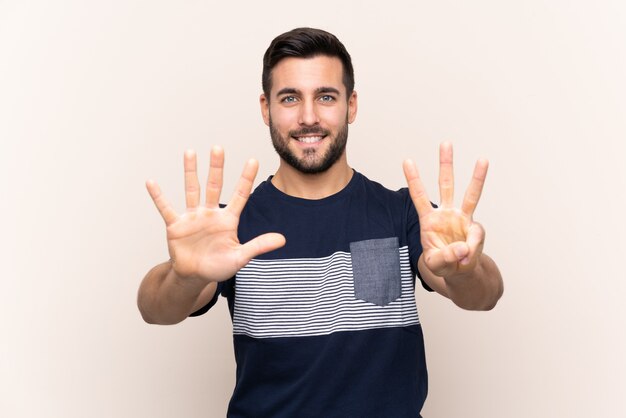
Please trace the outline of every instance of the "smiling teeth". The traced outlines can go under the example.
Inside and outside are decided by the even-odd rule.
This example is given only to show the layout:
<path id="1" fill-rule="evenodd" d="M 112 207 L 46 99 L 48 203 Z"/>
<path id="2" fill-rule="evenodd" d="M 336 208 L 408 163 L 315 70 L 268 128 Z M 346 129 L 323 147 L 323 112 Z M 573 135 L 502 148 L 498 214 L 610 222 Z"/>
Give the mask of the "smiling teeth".
<path id="1" fill-rule="evenodd" d="M 322 140 L 322 136 L 314 136 L 310 137 L 299 137 L 296 139 L 300 142 L 307 143 L 314 143 Z"/>

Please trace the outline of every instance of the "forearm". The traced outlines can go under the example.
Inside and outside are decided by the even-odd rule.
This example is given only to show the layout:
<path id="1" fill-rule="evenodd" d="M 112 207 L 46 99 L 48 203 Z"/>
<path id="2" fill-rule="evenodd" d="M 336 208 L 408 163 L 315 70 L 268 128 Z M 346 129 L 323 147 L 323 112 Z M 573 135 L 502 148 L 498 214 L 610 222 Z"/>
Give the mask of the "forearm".
<path id="1" fill-rule="evenodd" d="M 503 281 L 499 269 L 493 260 L 485 254 L 481 254 L 475 268 L 468 272 L 449 277 L 444 278 L 449 298 L 458 306 L 464 309 L 473 310 L 490 310 L 495 307 L 503 292 Z"/>
<path id="2" fill-rule="evenodd" d="M 418 262 L 418 268 L 424 281 L 434 290 L 438 293 L 450 299 L 458 306 L 464 309 L 473 310 L 489 310 L 493 308 L 503 293 L 503 283 L 501 275 L 498 268 L 493 260 L 485 254 L 481 254 L 480 258 L 477 263 L 474 269 L 469 272 L 446 278 L 435 275 L 426 265 L 422 256 Z"/>
<path id="3" fill-rule="evenodd" d="M 169 261 L 156 266 L 147 273 L 140 286 L 137 299 L 138 307 L 144 320 L 149 323 L 158 324 L 173 324 L 181 322 L 193 312 L 200 308 L 212 298 L 216 289 L 216 283 L 209 283 L 201 278 L 189 277 L 179 277 L 173 269 Z"/>

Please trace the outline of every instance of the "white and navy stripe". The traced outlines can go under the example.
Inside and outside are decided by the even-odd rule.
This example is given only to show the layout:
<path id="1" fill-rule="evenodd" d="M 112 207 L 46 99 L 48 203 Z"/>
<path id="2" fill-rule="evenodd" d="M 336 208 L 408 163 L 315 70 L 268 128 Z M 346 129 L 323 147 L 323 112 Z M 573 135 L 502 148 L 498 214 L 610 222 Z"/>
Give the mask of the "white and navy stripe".
<path id="1" fill-rule="evenodd" d="M 233 334 L 261 338 L 326 335 L 340 331 L 353 331 L 379 328 L 402 327 L 419 324 L 414 292 L 414 282 L 409 260 L 408 247 L 399 248 L 401 268 L 402 293 L 400 297 L 386 306 L 380 306 L 355 298 L 350 252 L 336 252 L 324 258 L 311 258 L 264 260 L 253 260 L 237 273 L 233 321 Z"/>

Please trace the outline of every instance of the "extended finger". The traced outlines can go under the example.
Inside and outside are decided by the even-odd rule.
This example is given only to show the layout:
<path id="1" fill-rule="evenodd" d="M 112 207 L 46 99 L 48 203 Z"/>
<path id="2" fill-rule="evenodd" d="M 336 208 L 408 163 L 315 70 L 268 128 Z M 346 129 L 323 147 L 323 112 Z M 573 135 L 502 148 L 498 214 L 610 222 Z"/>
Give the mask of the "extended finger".
<path id="1" fill-rule="evenodd" d="M 454 194 L 453 156 L 452 144 L 449 142 L 445 142 L 440 145 L 440 162 L 439 183 L 441 203 L 442 207 L 446 207 L 448 208 L 453 206 Z"/>
<path id="2" fill-rule="evenodd" d="M 424 217 L 433 210 L 433 208 L 420 178 L 419 173 L 413 161 L 411 160 L 405 160 L 403 164 L 403 168 L 411 197 L 420 217 Z"/>
<path id="3" fill-rule="evenodd" d="M 217 208 L 219 205 L 219 201 L 221 193 L 223 182 L 224 152 L 221 147 L 216 146 L 211 149 L 210 166 L 206 189 L 206 206 L 209 208 Z"/>
<path id="4" fill-rule="evenodd" d="M 253 258 L 259 255 L 272 251 L 285 245 L 286 241 L 285 237 L 281 234 L 277 233 L 266 233 L 251 240 L 244 244 L 240 247 L 241 255 L 240 259 L 243 267 L 246 264 Z"/>
<path id="5" fill-rule="evenodd" d="M 253 185 L 258 169 L 258 162 L 252 158 L 245 165 L 241 176 L 239 180 L 234 194 L 227 206 L 227 209 L 236 215 L 239 216 L 245 205 L 246 204 L 252 189 Z"/>
<path id="6" fill-rule="evenodd" d="M 179 217 L 164 197 L 158 184 L 152 180 L 148 180 L 146 183 L 146 187 L 152 199 L 160 213 L 166 224 L 169 225 L 175 221 Z"/>
<path id="7" fill-rule="evenodd" d="M 187 209 L 192 209 L 198 206 L 200 198 L 200 189 L 197 174 L 197 168 L 196 153 L 192 150 L 187 150 L 184 155 L 184 171 L 185 193 L 186 205 Z"/>
<path id="8" fill-rule="evenodd" d="M 461 209 L 463 213 L 471 217 L 473 214 L 479 201 L 483 188 L 487 174 L 489 164 L 486 159 L 479 159 L 476 164 L 470 183 L 465 194 Z"/>

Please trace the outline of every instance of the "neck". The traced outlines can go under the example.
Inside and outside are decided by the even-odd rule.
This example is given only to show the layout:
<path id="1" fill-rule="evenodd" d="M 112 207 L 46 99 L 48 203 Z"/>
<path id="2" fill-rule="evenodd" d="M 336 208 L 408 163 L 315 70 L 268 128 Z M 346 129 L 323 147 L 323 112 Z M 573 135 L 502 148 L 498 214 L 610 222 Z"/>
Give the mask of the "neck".
<path id="1" fill-rule="evenodd" d="M 331 167 L 327 171 L 317 174 L 305 174 L 295 169 L 286 163 L 281 159 L 279 168 L 272 179 L 272 184 L 279 190 L 288 195 L 299 198 L 315 200 L 322 199 L 337 193 L 347 186 L 353 175 L 353 170 L 348 166 L 345 152 L 344 155 Z"/>

